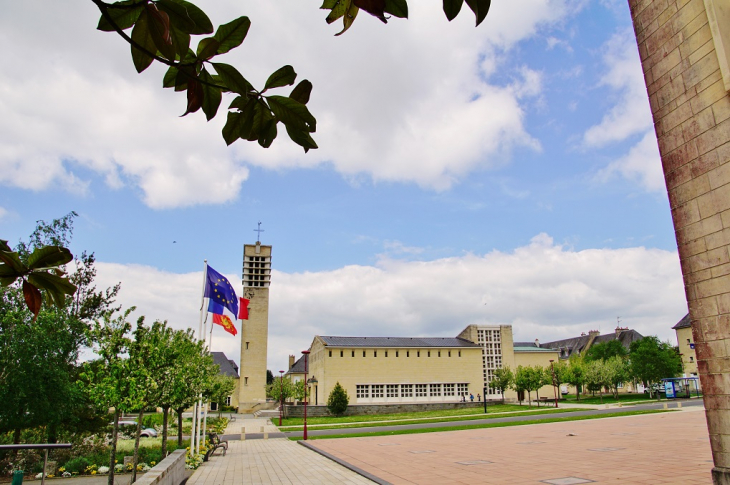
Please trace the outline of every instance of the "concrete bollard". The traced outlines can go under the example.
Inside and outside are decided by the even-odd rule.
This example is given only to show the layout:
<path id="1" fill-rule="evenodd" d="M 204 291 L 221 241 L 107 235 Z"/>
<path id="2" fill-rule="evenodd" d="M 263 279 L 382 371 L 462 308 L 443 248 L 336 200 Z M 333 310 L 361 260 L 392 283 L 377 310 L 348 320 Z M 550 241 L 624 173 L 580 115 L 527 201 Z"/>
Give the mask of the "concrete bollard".
<path id="1" fill-rule="evenodd" d="M 678 408 L 682 408 L 682 403 L 680 402 L 678 402 L 677 405 Z"/>
<path id="2" fill-rule="evenodd" d="M 663 404 L 663 409 L 668 409 L 668 404 L 666 403 Z"/>
<path id="3" fill-rule="evenodd" d="M 245 441 L 245 427 L 242 427 L 241 430 L 241 441 Z"/>
<path id="4" fill-rule="evenodd" d="M 261 426 L 260 428 L 260 432 L 263 433 L 264 433 L 264 426 Z"/>
<path id="5" fill-rule="evenodd" d="M 608 405 L 607 403 L 605 406 L 606 409 L 609 409 L 610 407 L 609 403 Z"/>

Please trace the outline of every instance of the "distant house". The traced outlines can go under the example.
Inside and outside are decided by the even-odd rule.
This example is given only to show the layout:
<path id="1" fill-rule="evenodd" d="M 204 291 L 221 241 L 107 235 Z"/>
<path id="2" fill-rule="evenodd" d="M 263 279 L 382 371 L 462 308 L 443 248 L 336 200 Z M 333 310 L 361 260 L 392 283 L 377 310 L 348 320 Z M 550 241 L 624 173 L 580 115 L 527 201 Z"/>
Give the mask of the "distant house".
<path id="1" fill-rule="evenodd" d="M 232 377 L 236 379 L 236 386 L 233 391 L 232 395 L 227 397 L 225 402 L 220 404 L 237 408 L 239 402 L 238 398 L 239 394 L 239 369 L 236 363 L 232 359 L 228 359 L 224 352 L 211 352 L 214 363 L 218 365 L 220 369 L 220 374 Z M 211 403 L 211 411 L 215 411 L 218 410 L 218 403 Z"/>
<path id="2" fill-rule="evenodd" d="M 672 328 L 675 330 L 680 354 L 682 361 L 684 377 L 698 377 L 698 371 L 690 318 L 688 313 L 676 324 Z"/>
<path id="3" fill-rule="evenodd" d="M 537 340 L 534 342 L 515 342 L 515 347 L 533 347 L 556 350 L 561 360 L 568 359 L 574 355 L 584 355 L 593 345 L 607 342 L 615 340 L 619 340 L 626 349 L 628 351 L 632 342 L 642 339 L 643 335 L 634 330 L 626 328 L 617 327 L 613 333 L 600 335 L 599 331 L 592 330 L 586 334 L 584 333 L 577 337 L 542 343 Z"/>

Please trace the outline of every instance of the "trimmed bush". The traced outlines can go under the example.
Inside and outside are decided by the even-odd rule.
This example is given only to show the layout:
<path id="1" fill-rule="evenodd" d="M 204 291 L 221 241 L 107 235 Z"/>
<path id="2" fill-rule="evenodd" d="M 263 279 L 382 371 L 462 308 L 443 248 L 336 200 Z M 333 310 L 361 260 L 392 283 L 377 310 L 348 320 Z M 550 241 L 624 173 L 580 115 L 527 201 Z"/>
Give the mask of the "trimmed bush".
<path id="1" fill-rule="evenodd" d="M 77 474 L 83 473 L 86 469 L 88 467 L 92 464 L 87 458 L 83 457 L 78 457 L 70 460 L 66 463 L 65 468 L 67 472 L 74 473 L 79 473 Z"/>
<path id="2" fill-rule="evenodd" d="M 338 381 L 331 392 L 327 402 L 327 408 L 334 416 L 341 416 L 346 412 L 349 402 L 349 396 Z"/>

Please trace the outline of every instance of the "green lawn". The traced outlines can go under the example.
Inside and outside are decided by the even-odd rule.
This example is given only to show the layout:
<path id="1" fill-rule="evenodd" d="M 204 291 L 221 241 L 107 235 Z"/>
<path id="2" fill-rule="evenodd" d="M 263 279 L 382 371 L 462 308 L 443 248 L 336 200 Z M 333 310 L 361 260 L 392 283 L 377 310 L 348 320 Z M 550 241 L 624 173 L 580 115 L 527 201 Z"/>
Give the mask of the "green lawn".
<path id="1" fill-rule="evenodd" d="M 654 398 L 650 399 L 648 394 L 638 393 L 633 393 L 629 394 L 620 394 L 617 400 L 610 394 L 603 394 L 603 404 L 614 404 L 619 402 L 623 403 L 640 402 L 642 403 L 647 402 L 657 401 L 655 393 Z M 568 398 L 560 402 L 566 402 L 576 404 L 601 404 L 601 400 L 598 394 L 594 397 L 590 394 L 581 396 L 580 401 L 576 400 L 575 394 L 564 397 Z M 692 393 L 692 398 L 696 398 L 696 394 Z M 666 401 L 666 399 L 662 397 L 661 401 Z"/>
<path id="2" fill-rule="evenodd" d="M 462 408 L 443 410 L 403 413 L 333 417 L 329 416 L 325 417 L 308 417 L 307 424 L 337 424 L 353 422 L 377 421 L 390 420 L 442 417 L 474 415 L 475 414 L 483 414 L 483 407 L 475 408 Z M 522 406 L 509 404 L 488 404 L 488 413 L 496 412 L 519 411 L 528 408 L 526 404 Z M 283 426 L 295 426 L 303 424 L 303 418 L 285 418 L 282 422 Z"/>
<path id="3" fill-rule="evenodd" d="M 454 421 L 464 421 L 484 419 L 492 419 L 518 415 L 521 416 L 540 415 L 567 412 L 572 412 L 589 410 L 589 408 L 551 408 L 547 407 L 538 409 L 534 406 L 531 411 L 527 406 L 523 406 L 521 410 L 504 412 L 498 412 L 494 411 L 490 408 L 488 414 L 481 413 L 477 414 L 466 414 L 427 418 L 416 418 L 384 420 L 362 420 L 356 423 L 350 421 L 336 422 L 312 427 L 308 419 L 308 425 L 309 429 L 333 429 L 388 426 L 395 425 L 449 422 Z M 303 430 L 303 426 L 281 426 L 280 430 L 286 432 Z M 376 416 L 384 419 L 395 415 Z M 365 418 L 369 416 L 353 416 L 353 418 Z"/>
<path id="4" fill-rule="evenodd" d="M 596 415 L 580 416 L 556 418 L 549 418 L 523 421 L 465 425 L 434 428 L 413 429 L 409 429 L 394 431 L 377 431 L 334 435 L 322 436 L 309 436 L 308 440 L 360 437 L 385 436 L 396 435 L 451 431 L 474 429 L 519 426 L 535 424 L 558 422 L 574 421 L 615 417 L 661 413 L 664 412 L 675 412 L 675 410 L 638 410 L 636 411 L 626 411 Z M 301 438 L 289 438 L 298 442 Z"/>

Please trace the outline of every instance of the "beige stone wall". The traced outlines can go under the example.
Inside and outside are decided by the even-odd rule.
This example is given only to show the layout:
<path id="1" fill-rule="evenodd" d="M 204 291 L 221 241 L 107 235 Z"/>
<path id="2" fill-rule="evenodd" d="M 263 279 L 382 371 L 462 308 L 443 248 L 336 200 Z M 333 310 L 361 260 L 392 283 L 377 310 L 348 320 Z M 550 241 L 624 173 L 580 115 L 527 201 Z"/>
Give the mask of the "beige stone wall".
<path id="1" fill-rule="evenodd" d="M 629 0 L 667 186 L 689 309 L 715 467 L 713 477 L 716 483 L 730 483 L 730 428 L 725 417 L 730 409 L 730 388 L 727 377 L 730 366 L 728 347 L 730 343 L 730 164 L 730 102 L 724 83 L 706 7 L 728 3 L 715 0 Z M 726 32 L 730 26 L 722 25 Z"/>
<path id="2" fill-rule="evenodd" d="M 684 374 L 689 377 L 698 375 L 697 359 L 696 357 L 695 350 L 690 347 L 690 343 L 694 343 L 691 327 L 683 328 L 676 329 L 676 333 L 680 355 L 682 353 L 682 361 Z"/>
<path id="3" fill-rule="evenodd" d="M 392 398 L 372 399 L 356 399 L 356 384 L 415 384 L 444 383 L 469 383 L 468 391 L 476 395 L 482 393 L 481 348 L 353 348 L 325 347 L 317 336 L 312 344 L 310 358 L 310 377 L 315 377 L 318 382 L 316 391 L 311 394 L 311 402 L 325 403 L 331 391 L 338 380 L 348 393 L 351 404 L 378 402 L 439 402 L 451 400 L 456 401 L 459 397 Z"/>
<path id="4" fill-rule="evenodd" d="M 249 320 L 242 320 L 241 343 L 241 352 L 239 406 L 240 412 L 247 412 L 260 408 L 262 403 L 266 403 L 266 380 L 267 358 L 268 328 L 269 287 L 245 287 L 243 293 L 246 298 L 250 299 L 249 308 Z M 258 254 L 255 246 L 247 244 L 244 248 L 244 256 L 256 256 L 271 257 L 271 246 L 260 246 Z"/>
<path id="5" fill-rule="evenodd" d="M 515 366 L 511 368 L 515 373 L 517 366 L 538 366 L 549 369 L 551 359 L 557 362 L 559 357 L 559 351 L 537 351 L 533 352 L 523 351 L 514 352 L 514 358 Z M 538 390 L 538 395 L 542 397 L 553 397 L 554 395 L 553 385 L 546 385 Z M 516 398 L 516 392 L 510 391 L 505 393 L 505 398 Z M 533 399 L 535 399 L 535 395 L 533 395 Z"/>

